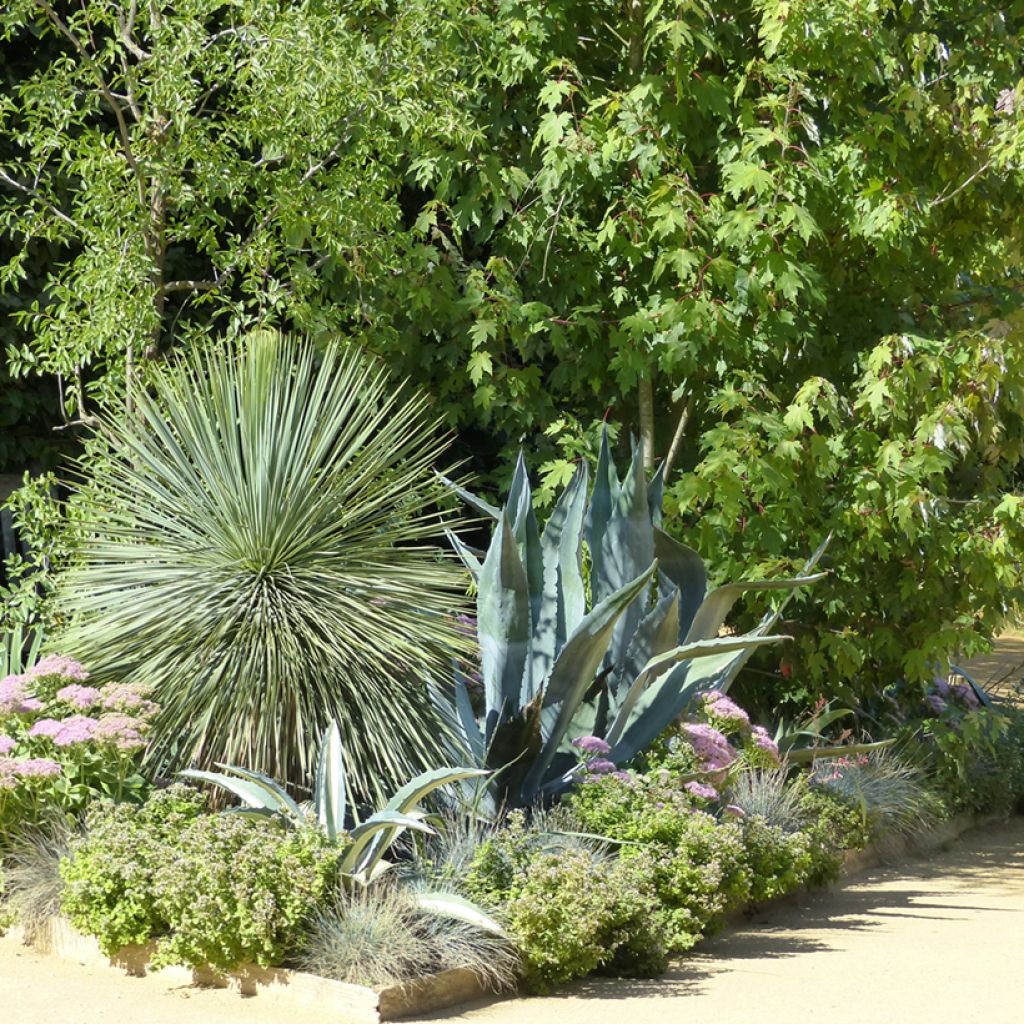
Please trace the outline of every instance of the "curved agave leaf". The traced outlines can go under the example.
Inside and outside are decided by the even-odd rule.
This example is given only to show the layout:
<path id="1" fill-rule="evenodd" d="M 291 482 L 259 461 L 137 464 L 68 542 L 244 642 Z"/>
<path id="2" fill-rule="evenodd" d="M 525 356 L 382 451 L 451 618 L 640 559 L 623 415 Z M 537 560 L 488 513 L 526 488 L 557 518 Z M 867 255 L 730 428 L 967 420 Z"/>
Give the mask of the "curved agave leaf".
<path id="1" fill-rule="evenodd" d="M 706 669 L 699 678 L 713 678 L 736 652 L 742 652 L 784 639 L 780 637 L 760 637 L 746 635 L 738 637 L 729 637 L 703 640 L 681 645 L 651 659 L 640 672 L 616 710 L 614 719 L 605 737 L 606 741 L 614 746 L 627 728 L 631 718 L 639 709 L 643 696 L 653 684 L 670 688 L 673 682 L 691 684 L 694 680 L 689 677 L 689 665 L 678 666 L 680 662 L 694 663 L 707 658 L 720 659 L 700 667 Z M 673 665 L 683 669 L 685 673 L 672 672 Z M 662 726 L 662 731 L 672 722 L 670 717 Z"/>
<path id="2" fill-rule="evenodd" d="M 496 935 L 505 936 L 505 931 L 497 922 L 474 903 L 454 893 L 446 892 L 421 892 L 414 895 L 416 904 L 422 909 L 430 913 L 460 920 Z"/>
<path id="3" fill-rule="evenodd" d="M 645 571 L 599 604 L 586 616 L 558 655 L 541 700 L 541 750 L 524 779 L 523 794 L 527 802 L 539 790 L 547 770 L 578 708 L 594 681 L 620 618 L 647 586 L 657 567 L 657 562 L 651 562 Z"/>
<path id="4" fill-rule="evenodd" d="M 278 782 L 261 773 L 233 765 L 216 764 L 228 774 L 241 778 L 268 789 L 279 799 L 284 803 L 288 814 L 301 818 L 303 814 L 301 807 L 288 793 L 286 789 Z"/>
<path id="5" fill-rule="evenodd" d="M 790 638 L 783 636 L 748 636 L 737 638 L 722 638 L 728 647 L 717 653 L 686 659 L 650 681 L 639 693 L 628 709 L 623 708 L 624 724 L 616 729 L 617 739 L 608 757 L 618 763 L 629 761 L 653 742 L 669 724 L 679 716 L 699 693 L 718 688 L 723 677 L 737 660 L 746 657 L 752 648 Z"/>
<path id="6" fill-rule="evenodd" d="M 344 755 L 340 730 L 337 721 L 332 721 L 321 741 L 314 787 L 314 811 L 318 821 L 330 839 L 335 839 L 344 830 L 347 805 L 347 786 L 345 774 Z"/>
<path id="7" fill-rule="evenodd" d="M 482 563 L 476 552 L 467 545 L 450 529 L 446 529 L 444 533 L 450 544 L 473 578 L 477 579 L 482 569 Z"/>
<path id="8" fill-rule="evenodd" d="M 390 811 L 407 812 L 420 803 L 433 791 L 445 785 L 490 774 L 486 769 L 462 767 L 458 768 L 442 768 L 423 773 L 413 779 L 398 790 L 387 803 L 385 810 Z"/>
<path id="9" fill-rule="evenodd" d="M 631 641 L 622 664 L 616 667 L 610 678 L 608 689 L 614 706 L 652 658 L 672 650 L 679 642 L 679 592 L 673 587 L 641 621 Z M 605 735 L 602 731 L 594 735 Z"/>
<path id="10" fill-rule="evenodd" d="M 991 710 L 996 708 L 995 704 L 992 700 L 988 692 L 979 684 L 962 668 L 956 665 L 950 664 L 950 673 L 958 676 L 965 680 L 965 681 L 983 706 Z"/>
<path id="11" fill-rule="evenodd" d="M 887 748 L 896 743 L 896 737 L 880 741 L 859 744 L 801 748 L 788 751 L 785 755 L 785 760 L 792 764 L 804 764 L 830 757 L 837 757 L 857 755 Z"/>
<path id="12" fill-rule="evenodd" d="M 435 830 L 422 820 L 422 815 L 401 813 L 393 811 L 381 811 L 372 815 L 351 832 L 351 844 L 345 851 L 339 864 L 339 869 L 344 875 L 371 874 L 387 850 L 402 831 L 409 829 L 435 835 Z"/>
<path id="13" fill-rule="evenodd" d="M 485 515 L 498 520 L 501 515 L 501 509 L 497 508 L 453 481 L 445 475 L 438 472 L 434 473 L 441 482 L 470 506 Z"/>
<path id="14" fill-rule="evenodd" d="M 582 569 L 582 545 L 583 523 L 587 505 L 588 470 L 586 463 L 581 463 L 560 496 L 544 528 L 541 538 L 544 584 L 543 602 L 540 619 L 535 625 L 532 649 L 532 677 L 536 686 L 547 677 L 558 653 L 568 637 L 582 620 L 586 612 L 586 597 Z"/>
<path id="15" fill-rule="evenodd" d="M 301 813 L 298 807 L 277 783 L 265 777 L 258 783 L 226 774 L 188 769 L 178 773 L 182 777 L 209 783 L 225 790 L 242 800 L 249 808 L 276 814 L 281 814 L 290 819 L 301 819 Z"/>
<path id="16" fill-rule="evenodd" d="M 635 446 L 630 467 L 620 484 L 610 455 L 606 430 L 603 434 L 594 489 L 586 524 L 587 537 L 591 558 L 591 587 L 595 604 L 608 598 L 638 576 L 655 558 L 653 531 L 649 511 L 641 446 Z M 611 639 L 606 659 L 606 667 L 622 662 L 631 638 L 645 612 L 644 601 L 639 600 L 621 616 Z"/>

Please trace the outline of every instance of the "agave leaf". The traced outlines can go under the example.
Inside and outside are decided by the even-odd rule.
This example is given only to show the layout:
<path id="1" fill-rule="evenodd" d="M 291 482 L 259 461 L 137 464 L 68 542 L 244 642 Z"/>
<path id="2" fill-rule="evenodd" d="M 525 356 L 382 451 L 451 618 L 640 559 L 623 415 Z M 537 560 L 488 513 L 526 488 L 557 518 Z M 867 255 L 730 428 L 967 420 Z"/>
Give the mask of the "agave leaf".
<path id="1" fill-rule="evenodd" d="M 639 712 L 642 699 L 655 680 L 669 692 L 673 683 L 690 682 L 690 668 L 693 663 L 712 658 L 717 660 L 705 662 L 697 671 L 703 679 L 708 670 L 716 674 L 736 653 L 779 641 L 783 637 L 761 637 L 746 635 L 697 641 L 681 645 L 654 657 L 643 667 L 617 708 L 615 718 L 604 739 L 614 747 L 629 724 L 631 716 Z M 670 719 L 664 723 L 663 730 L 671 723 Z"/>
<path id="2" fill-rule="evenodd" d="M 435 474 L 442 483 L 470 506 L 485 515 L 497 520 L 501 518 L 501 509 L 497 508 L 450 479 L 439 472 Z"/>
<path id="3" fill-rule="evenodd" d="M 456 894 L 448 892 L 421 892 L 415 894 L 415 901 L 420 908 L 430 913 L 463 921 L 480 929 L 503 937 L 506 933 L 495 920 L 472 902 Z"/>
<path id="4" fill-rule="evenodd" d="M 507 513 L 503 511 L 483 565 L 478 588 L 478 631 L 482 670 L 487 708 L 485 736 L 488 740 L 499 722 L 518 713 L 529 651 L 531 620 L 527 577 Z"/>
<path id="5" fill-rule="evenodd" d="M 398 790 L 387 803 L 386 810 L 390 811 L 407 812 L 420 803 L 433 791 L 443 786 L 463 780 L 485 776 L 490 773 L 485 769 L 459 767 L 461 768 L 441 768 L 423 773 L 411 780 Z"/>
<path id="6" fill-rule="evenodd" d="M 678 645 L 680 629 L 679 620 L 679 591 L 673 587 L 640 622 L 627 650 L 623 663 L 616 667 L 610 679 L 608 688 L 613 707 L 652 658 L 671 650 Z"/>
<path id="7" fill-rule="evenodd" d="M 664 461 L 657 468 L 647 486 L 647 502 L 650 513 L 651 522 L 656 531 L 661 529 L 663 520 L 664 468 Z"/>
<path id="8" fill-rule="evenodd" d="M 485 756 L 485 744 L 476 719 L 466 684 L 461 674 L 456 674 L 454 686 L 456 714 L 460 732 L 464 739 L 475 763 L 483 765 Z"/>
<path id="9" fill-rule="evenodd" d="M 294 817 L 288 803 L 290 799 L 283 799 L 288 795 L 272 780 L 265 780 L 269 785 L 256 784 L 244 779 L 225 774 L 192 769 L 188 769 L 177 773 L 182 777 L 215 785 L 231 793 L 243 801 L 249 808 Z"/>
<path id="10" fill-rule="evenodd" d="M 648 584 L 657 567 L 657 562 L 652 562 L 645 571 L 599 604 L 586 616 L 558 655 L 541 700 L 541 750 L 524 779 L 524 793 L 536 793 L 542 784 L 544 776 L 580 704 L 593 683 L 619 619 Z"/>
<path id="11" fill-rule="evenodd" d="M 582 537 L 588 485 L 588 471 L 586 463 L 581 463 L 560 496 L 545 526 L 541 539 L 544 585 L 541 615 L 535 626 L 532 648 L 532 676 L 534 688 L 547 678 L 556 656 L 568 636 L 579 624 L 586 612 L 585 587 L 582 572 Z"/>
<path id="12" fill-rule="evenodd" d="M 314 809 L 317 819 L 329 838 L 334 839 L 344 830 L 347 805 L 347 787 L 345 775 L 344 756 L 340 730 L 337 722 L 333 720 L 322 738 L 314 786 Z"/>
<path id="13" fill-rule="evenodd" d="M 230 775 L 239 777 L 267 789 L 284 804 L 287 813 L 298 818 L 302 818 L 302 811 L 298 803 L 290 796 L 285 788 L 278 782 L 261 773 L 237 766 L 236 765 L 216 764 Z"/>
<path id="14" fill-rule="evenodd" d="M 830 757 L 836 757 L 858 755 L 891 747 L 896 741 L 895 737 L 881 741 L 859 744 L 801 748 L 794 750 L 790 750 L 785 753 L 785 760 L 792 764 L 803 764 Z"/>
<path id="15" fill-rule="evenodd" d="M 703 560 L 697 552 L 656 527 L 654 533 L 654 547 L 660 570 L 659 577 L 662 589 L 679 588 L 679 630 L 677 642 L 685 642 L 691 625 L 706 595 L 707 573 Z"/>
<path id="16" fill-rule="evenodd" d="M 979 684 L 962 668 L 956 665 L 950 664 L 950 672 L 953 674 L 963 678 L 983 706 L 989 709 L 994 709 L 996 706 L 987 691 Z"/>
<path id="17" fill-rule="evenodd" d="M 452 530 L 445 529 L 445 535 L 453 549 L 473 577 L 477 579 L 482 569 L 482 563 L 476 552 L 465 544 Z"/>
<path id="18" fill-rule="evenodd" d="M 827 572 L 785 579 L 776 579 L 753 581 L 742 581 L 725 584 L 710 592 L 698 608 L 686 637 L 686 642 L 692 642 L 703 639 L 710 639 L 717 636 L 735 602 L 741 594 L 752 591 L 791 590 L 817 581 L 824 577 Z"/>
<path id="19" fill-rule="evenodd" d="M 531 629 L 536 629 L 541 613 L 544 589 L 544 571 L 540 535 L 532 499 L 532 494 L 523 453 L 520 449 L 508 502 L 506 508 L 510 512 L 513 531 L 526 574 L 531 614 Z M 531 698 L 523 696 L 523 703 Z"/>
<path id="20" fill-rule="evenodd" d="M 591 586 L 595 603 L 605 600 L 635 579 L 654 560 L 655 554 L 644 473 L 642 447 L 635 446 L 630 467 L 620 485 L 610 456 L 606 431 L 603 436 L 594 493 L 601 487 L 607 494 L 596 507 L 593 495 L 587 521 L 587 537 L 592 561 Z M 626 610 L 618 621 L 611 640 L 605 662 L 607 668 L 622 662 L 631 638 L 645 612 L 645 606 L 639 595 L 634 605 Z"/>
<path id="21" fill-rule="evenodd" d="M 717 688 L 734 661 L 747 655 L 752 648 L 790 638 L 781 636 L 749 636 L 736 638 L 723 638 L 730 649 L 721 649 L 716 653 L 683 660 L 650 681 L 628 705 L 625 701 L 620 712 L 624 723 L 612 723 L 617 739 L 608 757 L 618 763 L 626 763 L 648 746 L 684 711 L 698 694 Z"/>
<path id="22" fill-rule="evenodd" d="M 406 829 L 432 834 L 436 831 L 423 821 L 420 816 L 390 811 L 379 811 L 354 828 L 351 834 L 351 845 L 344 851 L 338 870 L 347 875 L 371 871 L 400 833 Z"/>

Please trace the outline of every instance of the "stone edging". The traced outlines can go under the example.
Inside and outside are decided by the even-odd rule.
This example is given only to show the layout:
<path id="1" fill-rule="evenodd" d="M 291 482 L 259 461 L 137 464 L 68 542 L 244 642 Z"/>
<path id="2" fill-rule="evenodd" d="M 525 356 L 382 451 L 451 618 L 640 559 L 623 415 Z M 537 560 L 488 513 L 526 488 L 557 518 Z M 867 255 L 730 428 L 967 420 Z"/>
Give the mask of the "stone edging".
<path id="1" fill-rule="evenodd" d="M 233 989 L 243 996 L 254 996 L 286 1006 L 314 1006 L 337 1024 L 374 1024 L 422 1014 L 488 998 L 502 998 L 470 970 L 462 969 L 451 970 L 402 984 L 378 989 L 348 984 L 289 969 L 244 965 L 224 975 L 207 968 L 193 970 L 175 965 L 155 972 L 147 970 L 152 947 L 128 947 L 111 958 L 102 953 L 95 937 L 81 935 L 65 918 L 53 919 L 45 935 L 28 940 L 20 928 L 9 929 L 5 936 L 60 958 L 84 964 L 115 966 L 137 976 L 153 975 L 172 984 L 198 984 Z M 879 844 L 846 853 L 838 886 L 852 875 L 914 854 L 937 849 L 971 829 L 1004 820 L 1002 815 L 981 816 L 961 815 L 944 822 L 916 841 L 901 840 Z M 726 926 L 742 922 L 749 908 L 730 915 Z M 766 906 L 799 897 L 809 890 L 802 889 Z"/>

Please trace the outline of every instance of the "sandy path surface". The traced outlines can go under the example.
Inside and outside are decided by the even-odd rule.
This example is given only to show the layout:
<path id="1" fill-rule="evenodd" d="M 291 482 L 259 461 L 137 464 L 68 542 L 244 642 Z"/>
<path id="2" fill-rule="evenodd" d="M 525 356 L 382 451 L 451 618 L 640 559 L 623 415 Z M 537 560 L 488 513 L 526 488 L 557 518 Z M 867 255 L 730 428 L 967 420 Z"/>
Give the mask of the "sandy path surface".
<path id="1" fill-rule="evenodd" d="M 585 980 L 551 998 L 507 1001 L 428 1018 L 484 1024 L 669 1024 L 688 1021 L 716 1024 L 918 1024 L 1022 1024 L 1024 1012 L 1024 818 L 967 835 L 930 858 L 869 872 L 842 888 L 803 897 L 798 905 L 778 906 L 709 943 L 657 981 Z M 226 991 L 178 987 L 40 956 L 7 940 L 0 941 L 0 1021 L 23 1024 L 321 1024 L 333 1018 L 243 998 Z"/>

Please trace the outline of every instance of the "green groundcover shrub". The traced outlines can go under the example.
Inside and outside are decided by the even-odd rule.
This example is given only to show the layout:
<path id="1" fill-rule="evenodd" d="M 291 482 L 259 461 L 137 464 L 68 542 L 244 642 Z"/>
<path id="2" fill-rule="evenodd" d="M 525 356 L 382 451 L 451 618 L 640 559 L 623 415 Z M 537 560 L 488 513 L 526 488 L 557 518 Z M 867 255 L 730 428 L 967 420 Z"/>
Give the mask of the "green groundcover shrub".
<path id="1" fill-rule="evenodd" d="M 533 991 L 545 991 L 559 984 L 597 970 L 632 976 L 653 976 L 664 970 L 668 944 L 655 886 L 651 882 L 653 863 L 645 854 L 619 859 L 585 843 L 564 845 L 545 842 L 541 831 L 528 827 L 523 812 L 517 810 L 508 816 L 505 827 L 481 844 L 464 882 L 467 893 L 484 904 L 503 906 L 505 922 L 522 958 L 524 984 Z"/>
<path id="2" fill-rule="evenodd" d="M 298 927 L 329 890 L 339 852 L 315 828 L 286 830 L 271 820 L 235 815 L 205 814 L 205 798 L 181 785 L 156 793 L 142 808 L 102 801 L 93 805 L 86 818 L 86 832 L 61 866 L 66 887 L 62 907 L 77 928 L 97 937 L 104 952 L 111 954 L 124 946 L 158 940 L 153 965 L 176 964 L 230 968 L 247 961 L 267 966 L 281 962 Z"/>

